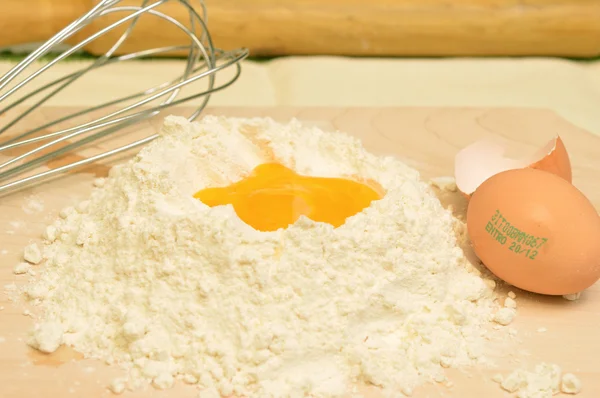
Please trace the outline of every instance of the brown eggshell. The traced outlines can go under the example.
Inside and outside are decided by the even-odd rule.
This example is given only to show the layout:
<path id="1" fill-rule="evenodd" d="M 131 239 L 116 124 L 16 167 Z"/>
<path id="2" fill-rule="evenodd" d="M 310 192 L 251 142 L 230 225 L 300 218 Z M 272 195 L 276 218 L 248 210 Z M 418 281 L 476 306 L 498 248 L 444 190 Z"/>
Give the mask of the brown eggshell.
<path id="1" fill-rule="evenodd" d="M 458 152 L 455 158 L 455 179 L 458 190 L 468 199 L 481 183 L 497 173 L 511 169 L 532 168 L 551 172 L 570 182 L 572 181 L 572 173 L 570 161 L 566 148 L 560 137 L 557 136 L 531 156 L 523 159 L 513 159 L 504 157 L 505 147 L 497 143 L 484 140 L 478 141 L 464 148 Z"/>
<path id="2" fill-rule="evenodd" d="M 482 262 L 496 275 L 510 284 L 525 290 L 542 294 L 561 295 L 580 292 L 595 283 L 600 277 L 600 217 L 591 202 L 576 188 L 566 180 L 552 173 L 526 168 L 500 172 L 482 183 L 471 197 L 467 213 L 467 226 L 473 249 Z"/>
<path id="3" fill-rule="evenodd" d="M 551 141 L 535 155 L 532 158 L 540 159 L 529 166 L 532 168 L 537 169 L 553 173 L 571 183 L 572 181 L 572 170 L 570 160 L 564 144 L 560 137 L 558 135 L 555 140 Z"/>

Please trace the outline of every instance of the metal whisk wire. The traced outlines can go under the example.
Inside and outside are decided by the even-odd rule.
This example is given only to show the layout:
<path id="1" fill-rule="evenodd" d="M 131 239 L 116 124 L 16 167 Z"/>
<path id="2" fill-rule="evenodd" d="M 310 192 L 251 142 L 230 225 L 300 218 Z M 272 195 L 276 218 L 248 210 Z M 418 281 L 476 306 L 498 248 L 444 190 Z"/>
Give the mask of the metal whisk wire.
<path id="1" fill-rule="evenodd" d="M 188 54 L 183 73 L 179 77 L 142 91 L 64 116 L 0 142 L 0 155 L 5 151 L 22 146 L 44 141 L 48 142 L 0 164 L 0 193 L 124 152 L 147 143 L 157 138 L 157 133 L 100 154 L 14 181 L 6 182 L 30 169 L 87 144 L 98 140 L 132 125 L 151 118 L 167 108 L 198 98 L 203 97 L 202 103 L 187 117 L 190 121 L 196 119 L 207 105 L 211 94 L 232 85 L 241 74 L 240 62 L 249 55 L 244 48 L 231 51 L 224 51 L 214 47 L 206 22 L 206 9 L 202 0 L 198 0 L 202 15 L 200 15 L 188 0 L 144 0 L 140 6 L 117 6 L 122 0 L 103 0 L 81 17 L 74 21 L 28 56 L 0 79 L 0 91 L 8 90 L 0 95 L 0 115 L 5 113 L 37 95 L 46 94 L 0 129 L 0 136 L 61 91 L 89 72 L 107 65 L 176 51 L 187 50 Z M 7 100 L 37 77 L 56 64 L 108 32 L 129 22 L 126 30 L 109 50 L 90 65 L 78 71 L 57 79 L 26 94 L 5 106 Z M 144 15 L 150 15 L 168 22 L 189 37 L 190 45 L 161 47 L 119 56 L 112 56 L 131 34 L 139 18 Z M 7 87 L 32 64 L 97 19 L 110 14 L 128 12 L 126 16 L 93 34 L 67 50 L 9 89 Z M 63 122 L 132 100 L 137 101 L 118 110 L 76 126 L 30 138 L 34 134 Z M 187 9 L 189 17 L 189 27 L 155 8 L 168 2 L 176 2 Z M 208 88 L 182 98 L 177 98 L 182 88 L 205 77 Z M 234 66 L 235 72 L 230 79 L 219 85 L 215 85 L 215 73 Z M 60 143 L 68 144 L 45 154 L 41 154 Z M 160 104 L 145 108 L 141 108 L 157 100 L 161 100 Z M 68 141 L 79 136 L 84 137 L 74 142 Z M 202 35 L 196 34 L 199 27 Z"/>

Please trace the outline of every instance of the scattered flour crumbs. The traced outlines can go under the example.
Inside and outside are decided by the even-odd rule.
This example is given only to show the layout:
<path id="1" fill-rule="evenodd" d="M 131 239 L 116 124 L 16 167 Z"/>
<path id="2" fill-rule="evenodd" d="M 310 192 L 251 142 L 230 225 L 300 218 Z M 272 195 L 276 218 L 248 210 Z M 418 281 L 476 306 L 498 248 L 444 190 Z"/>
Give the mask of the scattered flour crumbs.
<path id="1" fill-rule="evenodd" d="M 365 151 L 358 140 L 341 133 L 325 133 L 316 128 L 302 127 L 297 120 L 283 126 L 269 119 L 233 119 L 208 116 L 193 125 L 180 117 L 167 117 L 160 137 L 141 151 L 130 163 L 113 168 L 107 181 L 98 181 L 90 199 L 60 212 L 60 218 L 47 228 L 42 250 L 33 244 L 25 251 L 25 261 L 42 264 L 37 278 L 20 291 L 40 310 L 29 344 L 49 354 L 65 343 L 87 356 L 123 366 L 127 376 L 114 381 L 110 387 L 115 394 L 151 383 L 158 388 L 168 388 L 178 379 L 198 386 L 200 398 L 234 395 L 264 398 L 361 396 L 352 386 L 363 383 L 380 386 L 386 396 L 410 395 L 415 387 L 430 381 L 445 383 L 444 368 L 488 363 L 490 323 L 509 324 L 517 311 L 511 300 L 500 312 L 489 282 L 470 270 L 455 237 L 457 221 L 443 208 L 427 183 L 420 181 L 418 172 L 392 157 L 380 158 Z M 275 159 L 303 174 L 318 176 L 360 176 L 380 182 L 387 194 L 337 229 L 303 217 L 285 230 L 259 233 L 239 220 L 231 206 L 210 208 L 191 196 L 200 189 L 238 181 L 257 165 Z M 15 272 L 26 273 L 30 267 L 20 264 Z M 568 388 L 577 389 L 577 382 L 570 379 Z"/>
<path id="2" fill-rule="evenodd" d="M 502 375 L 498 374 L 493 377 L 494 381 L 500 384 L 501 388 L 511 393 L 517 393 L 518 398 L 526 397 L 537 398 L 541 398 L 550 397 L 561 392 L 568 394 L 576 394 L 581 392 L 582 386 L 580 380 L 574 375 L 570 373 L 561 374 L 561 369 L 558 365 L 545 363 L 540 363 L 531 371 L 523 369 L 517 369 L 505 378 Z"/>

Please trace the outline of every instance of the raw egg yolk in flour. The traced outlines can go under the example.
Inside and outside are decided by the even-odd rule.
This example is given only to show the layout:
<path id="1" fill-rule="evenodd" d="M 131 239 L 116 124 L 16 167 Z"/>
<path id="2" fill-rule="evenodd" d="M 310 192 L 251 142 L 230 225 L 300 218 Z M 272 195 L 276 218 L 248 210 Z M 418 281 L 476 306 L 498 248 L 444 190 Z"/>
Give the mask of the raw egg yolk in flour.
<path id="1" fill-rule="evenodd" d="M 348 179 L 303 176 L 278 163 L 265 163 L 256 167 L 249 176 L 226 187 L 207 188 L 198 192 L 193 196 L 210 207 L 231 204 L 240 219 L 258 231 L 274 231 L 292 224 L 302 215 L 316 222 L 325 222 L 337 227 L 343 224 L 347 218 L 363 210 L 373 201 L 381 198 L 381 190 L 376 187 Z"/>

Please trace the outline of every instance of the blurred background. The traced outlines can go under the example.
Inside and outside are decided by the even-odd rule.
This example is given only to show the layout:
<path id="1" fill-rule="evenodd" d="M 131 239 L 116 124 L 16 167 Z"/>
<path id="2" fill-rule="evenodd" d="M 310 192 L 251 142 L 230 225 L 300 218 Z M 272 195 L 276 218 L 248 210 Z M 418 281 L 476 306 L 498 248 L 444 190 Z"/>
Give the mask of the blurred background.
<path id="1" fill-rule="evenodd" d="M 205 0 L 208 16 L 208 26 L 215 46 L 227 50 L 242 47 L 250 48 L 251 59 L 244 61 L 242 76 L 234 85 L 211 98 L 210 105 L 257 106 L 295 105 L 300 106 L 510 106 L 551 108 L 579 126 L 598 134 L 600 127 L 600 0 Z M 29 52 L 97 4 L 92 0 L 3 0 L 0 18 L 0 73 L 4 73 Z M 82 78 L 76 87 L 51 100 L 50 105 L 90 106 L 110 99 L 119 93 L 149 87 L 152 82 L 177 75 L 185 63 L 181 53 L 172 53 L 165 56 L 110 65 Z M 159 46 L 181 44 L 186 38 L 173 26 L 151 16 L 144 16 L 117 55 Z M 122 32 L 117 29 L 99 38 L 51 69 L 39 82 L 44 82 L 78 69 L 109 49 Z M 67 47 L 123 16 L 116 13 L 99 19 L 65 43 Z M 178 1 L 169 1 L 157 8 L 184 24 L 188 24 L 188 12 Z M 122 0 L 119 5 L 140 5 L 142 0 Z M 200 8 L 198 2 L 190 0 L 190 4 Z"/>

